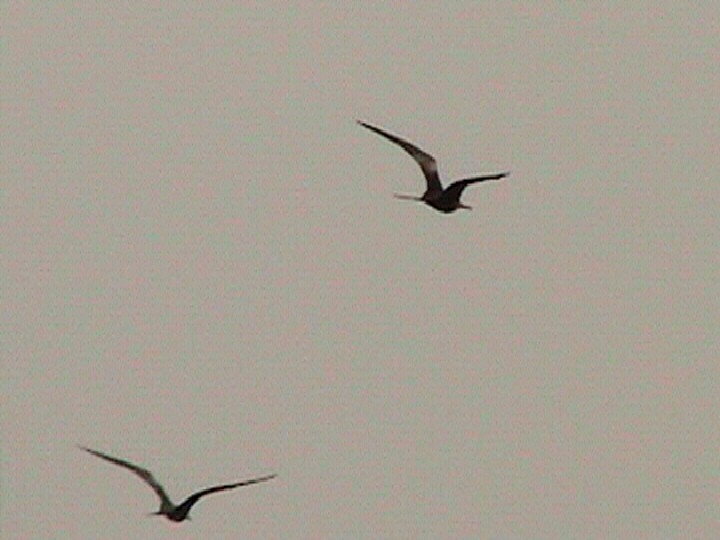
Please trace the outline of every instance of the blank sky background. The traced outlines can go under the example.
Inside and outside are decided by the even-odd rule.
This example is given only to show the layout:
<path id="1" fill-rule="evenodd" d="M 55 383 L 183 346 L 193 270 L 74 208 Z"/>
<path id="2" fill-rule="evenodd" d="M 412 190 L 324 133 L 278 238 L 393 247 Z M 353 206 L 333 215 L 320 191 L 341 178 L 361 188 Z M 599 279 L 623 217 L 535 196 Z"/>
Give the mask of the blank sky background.
<path id="1" fill-rule="evenodd" d="M 0 535 L 5 538 L 261 538 L 292 539 L 581 538 L 710 538 L 717 534 L 720 499 L 719 177 L 720 10 L 713 1 L 680 8 L 676 2 L 591 2 L 581 9 L 559 2 L 411 2 L 407 3 L 217 2 L 206 8 L 139 2 L 124 5 L 4 2 L 0 76 L 2 92 L 2 325 Z M 475 211 L 445 216 L 419 204 L 392 199 L 392 192 L 423 192 L 421 171 L 403 151 L 355 124 L 356 117 L 387 128 L 436 155 L 444 179 L 510 169 L 508 180 L 471 187 L 463 198 Z M 182 526 L 143 516 L 157 507 L 154 494 L 131 474 L 80 452 L 79 443 L 147 465 L 178 501 L 199 487 L 276 471 L 273 482 L 205 499 Z"/>

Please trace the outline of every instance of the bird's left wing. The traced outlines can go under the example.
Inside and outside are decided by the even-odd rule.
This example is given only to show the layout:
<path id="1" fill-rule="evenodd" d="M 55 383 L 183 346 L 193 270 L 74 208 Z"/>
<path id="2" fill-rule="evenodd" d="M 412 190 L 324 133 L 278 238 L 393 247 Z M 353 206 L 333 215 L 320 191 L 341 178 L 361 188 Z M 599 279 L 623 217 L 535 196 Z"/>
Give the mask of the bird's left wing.
<path id="1" fill-rule="evenodd" d="M 80 446 L 81 449 L 97 457 L 119 466 L 126 468 L 135 474 L 151 486 L 157 495 L 161 500 L 163 504 L 172 504 L 164 489 L 157 481 L 149 470 L 121 459 L 109 455 L 102 452 L 85 447 Z"/>
<path id="2" fill-rule="evenodd" d="M 427 190 L 433 193 L 438 193 L 442 191 L 442 186 L 439 177 L 437 164 L 434 157 L 413 144 L 380 128 L 358 120 L 358 124 L 370 130 L 403 148 L 409 154 L 410 154 L 420 167 L 426 179 L 427 185 Z"/>

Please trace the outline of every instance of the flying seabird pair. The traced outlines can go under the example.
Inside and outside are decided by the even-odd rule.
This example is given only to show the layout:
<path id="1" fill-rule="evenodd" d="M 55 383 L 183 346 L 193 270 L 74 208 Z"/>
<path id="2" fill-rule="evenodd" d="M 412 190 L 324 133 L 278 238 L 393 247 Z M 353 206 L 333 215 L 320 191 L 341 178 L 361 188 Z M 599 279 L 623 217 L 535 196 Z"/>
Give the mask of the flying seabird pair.
<path id="1" fill-rule="evenodd" d="M 409 142 L 380 128 L 358 120 L 359 124 L 403 148 L 419 165 L 425 177 L 427 186 L 423 196 L 395 195 L 398 199 L 413 200 L 422 202 L 435 209 L 444 213 L 451 213 L 459 209 L 473 209 L 459 201 L 463 191 L 468 185 L 480 182 L 498 180 L 506 177 L 509 173 L 505 172 L 464 179 L 452 183 L 446 188 L 442 187 L 435 158 Z M 160 499 L 160 509 L 150 515 L 161 515 L 172 521 L 179 522 L 190 519 L 189 514 L 191 507 L 205 496 L 214 493 L 268 481 L 277 476 L 273 474 L 235 483 L 214 486 L 199 491 L 189 496 L 180 505 L 175 505 L 169 498 L 164 489 L 157 481 L 149 470 L 96 450 L 80 446 L 82 450 L 111 463 L 126 468 L 138 476 L 152 488 Z"/>
<path id="2" fill-rule="evenodd" d="M 435 158 L 409 142 L 380 128 L 358 120 L 359 124 L 403 148 L 419 165 L 425 177 L 427 185 L 426 190 L 422 196 L 400 195 L 396 194 L 395 198 L 422 202 L 443 213 L 451 213 L 460 208 L 472 210 L 470 206 L 463 204 L 460 200 L 463 191 L 467 186 L 478 182 L 499 180 L 508 176 L 510 172 L 504 172 L 459 180 L 450 184 L 447 188 L 443 188 L 439 177 L 437 164 Z"/>

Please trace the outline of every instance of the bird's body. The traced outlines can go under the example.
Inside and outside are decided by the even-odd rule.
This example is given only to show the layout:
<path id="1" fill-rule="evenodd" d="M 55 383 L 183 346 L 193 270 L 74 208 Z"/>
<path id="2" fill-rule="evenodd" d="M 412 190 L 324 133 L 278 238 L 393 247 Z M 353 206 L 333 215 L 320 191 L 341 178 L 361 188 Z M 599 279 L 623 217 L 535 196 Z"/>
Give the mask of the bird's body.
<path id="1" fill-rule="evenodd" d="M 499 173 L 464 179 L 451 183 L 447 188 L 443 188 L 439 177 L 437 164 L 435 158 L 411 143 L 382 129 L 364 122 L 358 121 L 360 125 L 398 145 L 411 155 L 420 167 L 425 177 L 427 184 L 426 190 L 421 197 L 395 194 L 396 198 L 420 201 L 435 209 L 444 213 L 452 213 L 459 208 L 472 209 L 460 201 L 463 190 L 469 185 L 479 182 L 494 180 L 499 180 L 508 176 L 508 172 Z"/>
<path id="2" fill-rule="evenodd" d="M 180 505 L 175 505 L 169 498 L 164 489 L 157 481 L 149 470 L 126 461 L 89 448 L 79 447 L 88 453 L 129 470 L 146 482 L 155 492 L 160 499 L 160 506 L 159 510 L 150 515 L 161 515 L 174 522 L 179 522 L 189 519 L 189 512 L 193 505 L 201 498 L 210 494 L 235 488 L 264 482 L 276 477 L 274 474 L 235 483 L 220 485 L 207 488 L 190 495 Z"/>

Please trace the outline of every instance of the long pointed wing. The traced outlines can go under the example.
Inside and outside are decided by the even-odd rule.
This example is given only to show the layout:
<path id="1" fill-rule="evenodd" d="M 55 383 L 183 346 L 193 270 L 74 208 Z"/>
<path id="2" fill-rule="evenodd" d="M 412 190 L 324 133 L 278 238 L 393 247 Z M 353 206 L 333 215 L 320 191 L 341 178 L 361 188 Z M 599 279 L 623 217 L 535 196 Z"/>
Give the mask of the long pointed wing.
<path id="1" fill-rule="evenodd" d="M 437 164 L 435 158 L 431 155 L 426 153 L 416 146 L 402 139 L 379 128 L 358 120 L 358 124 L 370 130 L 396 144 L 403 148 L 409 154 L 410 154 L 420 167 L 427 181 L 427 190 L 431 192 L 442 192 L 442 186 L 439 178 Z"/>
<path id="2" fill-rule="evenodd" d="M 215 486 L 204 489 L 190 496 L 178 506 L 178 511 L 189 512 L 190 508 L 201 498 L 207 495 L 218 492 L 268 481 L 276 477 L 276 474 L 273 474 L 256 478 L 235 483 Z"/>
<path id="3" fill-rule="evenodd" d="M 160 499 L 163 506 L 169 505 L 173 506 L 163 487 L 159 484 L 150 471 L 129 462 L 86 447 L 80 446 L 81 449 L 95 456 L 114 464 L 125 468 L 131 471 L 143 480 L 149 485 L 150 485 Z"/>
<path id="4" fill-rule="evenodd" d="M 446 195 L 450 198 L 455 198 L 459 199 L 462 192 L 467 186 L 475 183 L 487 181 L 499 180 L 508 176 L 509 172 L 500 173 L 464 179 L 453 182 L 446 190 Z"/>

